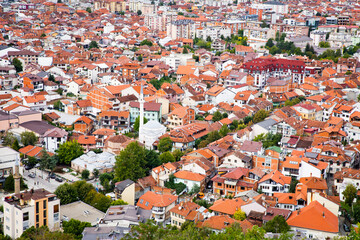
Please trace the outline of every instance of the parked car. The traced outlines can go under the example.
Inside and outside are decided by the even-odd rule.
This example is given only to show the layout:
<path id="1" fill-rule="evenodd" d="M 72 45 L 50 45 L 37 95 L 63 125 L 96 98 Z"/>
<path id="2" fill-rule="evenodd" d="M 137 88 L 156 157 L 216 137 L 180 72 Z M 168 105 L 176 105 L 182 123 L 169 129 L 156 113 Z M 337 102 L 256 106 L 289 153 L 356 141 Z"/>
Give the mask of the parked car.
<path id="1" fill-rule="evenodd" d="M 36 174 L 35 176 L 35 173 L 30 173 L 28 176 L 31 178 L 35 178 Z"/>
<path id="2" fill-rule="evenodd" d="M 59 177 L 56 177 L 55 180 L 59 182 L 63 182 L 63 179 Z"/>
<path id="3" fill-rule="evenodd" d="M 56 179 L 56 175 L 53 173 L 52 173 L 48 176 L 52 179 Z"/>
<path id="4" fill-rule="evenodd" d="M 30 170 L 35 166 L 32 165 L 25 165 L 25 170 Z"/>
<path id="5" fill-rule="evenodd" d="M 344 223 L 343 226 L 345 232 L 350 232 L 350 228 L 348 227 L 349 226 Z"/>

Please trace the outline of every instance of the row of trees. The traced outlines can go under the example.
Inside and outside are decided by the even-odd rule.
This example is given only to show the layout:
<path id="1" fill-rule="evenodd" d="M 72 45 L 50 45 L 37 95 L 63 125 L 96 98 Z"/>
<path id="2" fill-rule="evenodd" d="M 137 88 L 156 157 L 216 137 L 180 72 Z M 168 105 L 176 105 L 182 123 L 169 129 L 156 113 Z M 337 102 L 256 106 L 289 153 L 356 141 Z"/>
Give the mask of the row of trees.
<path id="1" fill-rule="evenodd" d="M 23 146 L 34 145 L 37 143 L 38 139 L 38 137 L 32 132 L 24 131 L 26 132 L 21 133 L 20 136 L 20 141 Z M 3 140 L 3 145 L 8 146 L 12 148 L 17 151 L 20 149 L 20 145 L 18 140 L 13 133 L 9 132 L 8 131 Z"/>
<path id="2" fill-rule="evenodd" d="M 181 226 L 181 230 L 175 227 L 166 227 L 166 228 L 156 225 L 152 220 L 145 223 L 141 223 L 137 226 L 133 226 L 131 230 L 123 239 L 130 240 L 136 239 L 141 240 L 160 240 L 164 239 L 169 240 L 182 239 L 193 240 L 197 239 L 212 240 L 224 240 L 228 239 L 245 240 L 258 240 L 271 239 L 264 236 L 266 232 L 282 233 L 278 239 L 286 240 L 291 239 L 295 235 L 288 233 L 290 229 L 283 216 L 276 216 L 273 220 L 268 222 L 261 228 L 256 225 L 244 232 L 239 223 L 234 223 L 224 231 L 219 233 L 215 233 L 209 229 L 205 228 L 196 228 L 194 222 L 186 222 Z"/>

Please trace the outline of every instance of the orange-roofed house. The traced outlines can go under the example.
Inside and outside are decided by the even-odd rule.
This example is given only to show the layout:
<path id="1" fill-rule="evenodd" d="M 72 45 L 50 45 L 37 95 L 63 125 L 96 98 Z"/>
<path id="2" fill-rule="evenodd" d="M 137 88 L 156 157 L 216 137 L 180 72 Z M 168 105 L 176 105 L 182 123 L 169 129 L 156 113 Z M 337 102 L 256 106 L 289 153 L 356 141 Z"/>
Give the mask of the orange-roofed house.
<path id="1" fill-rule="evenodd" d="M 99 112 L 98 118 L 99 116 L 99 122 L 102 128 L 115 129 L 128 128 L 130 125 L 130 115 L 129 111 L 123 111 L 121 112 L 109 110 L 110 111 L 104 111 L 100 113 Z"/>
<path id="2" fill-rule="evenodd" d="M 201 174 L 188 171 L 184 170 L 180 170 L 182 171 L 179 171 L 174 174 L 175 180 L 174 182 L 177 183 L 182 183 L 186 185 L 187 186 L 187 190 L 188 192 L 192 190 L 195 185 L 199 186 L 201 190 L 202 189 L 205 187 L 204 185 L 206 177 L 206 175 Z"/>
<path id="3" fill-rule="evenodd" d="M 230 199 L 222 198 L 218 200 L 214 202 L 214 203 L 209 209 L 213 211 L 217 215 L 225 215 L 232 216 L 236 213 L 235 212 L 241 209 L 241 206 L 245 205 L 245 202 L 240 198 Z"/>
<path id="4" fill-rule="evenodd" d="M 93 126 L 93 120 L 88 117 L 84 116 L 83 116 L 79 118 L 74 122 L 74 131 L 83 133 L 87 134 L 88 133 L 92 130 Z"/>
<path id="5" fill-rule="evenodd" d="M 241 192 L 250 190 L 254 188 L 254 180 L 249 178 L 249 169 L 240 167 L 236 168 L 224 169 L 224 172 L 220 167 L 218 170 L 218 174 L 211 179 L 213 183 L 213 193 L 221 195 L 227 195 L 234 196 Z"/>
<path id="6" fill-rule="evenodd" d="M 283 175 L 280 171 L 276 170 L 274 170 L 264 176 L 259 180 L 258 184 L 258 188 L 261 189 L 264 194 L 271 196 L 273 196 L 274 193 L 279 192 L 288 192 L 289 190 L 290 185 L 291 181 L 291 177 Z"/>
<path id="7" fill-rule="evenodd" d="M 137 206 L 143 209 L 148 210 L 152 210 L 152 216 L 154 220 L 157 224 L 163 224 L 165 220 L 169 219 L 170 217 L 170 210 L 174 208 L 176 204 L 178 197 L 170 194 L 158 194 L 151 191 L 148 191 L 140 197 L 137 203 Z"/>
<path id="8" fill-rule="evenodd" d="M 216 104 L 218 104 L 222 102 L 232 103 L 236 94 L 236 93 L 232 91 L 227 88 L 222 87 L 217 85 L 215 85 L 206 92 L 205 97 L 205 101 L 209 103 Z"/>
<path id="9" fill-rule="evenodd" d="M 77 140 L 80 145 L 87 151 L 89 151 L 89 150 L 97 147 L 96 144 L 96 137 L 94 136 L 80 135 Z"/>
<path id="10" fill-rule="evenodd" d="M 202 222 L 198 222 L 196 226 L 201 227 L 205 227 L 217 233 L 221 232 L 225 230 L 232 225 L 232 224 L 237 223 L 241 226 L 241 228 L 244 233 L 251 229 L 254 225 L 247 220 L 242 221 L 236 220 L 226 215 L 220 215 L 218 216 L 213 216 L 207 219 Z"/>
<path id="11" fill-rule="evenodd" d="M 293 212 L 288 219 L 287 222 L 293 231 L 301 231 L 305 234 L 307 238 L 322 239 L 333 238 L 337 236 L 339 232 L 339 222 L 338 217 L 329 210 L 325 206 L 321 204 L 317 201 L 313 201 L 307 206 L 303 208 Z"/>
<path id="12" fill-rule="evenodd" d="M 165 182 L 169 180 L 170 175 L 175 173 L 177 171 L 178 167 L 178 163 L 176 163 L 168 162 L 152 169 L 151 171 L 151 175 L 156 182 L 157 185 L 161 187 L 164 187 Z"/>
<path id="13" fill-rule="evenodd" d="M 168 115 L 167 122 L 168 120 L 168 128 L 171 129 L 175 128 L 179 126 L 189 124 L 194 122 L 195 120 L 195 113 L 194 109 L 187 107 L 180 106 L 176 108 Z"/>
<path id="14" fill-rule="evenodd" d="M 181 202 L 173 208 L 170 211 L 171 221 L 171 225 L 180 228 L 185 221 L 197 222 L 205 219 L 205 217 L 209 215 L 209 211 L 207 209 L 203 211 L 199 211 L 201 206 L 191 201 L 186 201 L 188 202 Z"/>

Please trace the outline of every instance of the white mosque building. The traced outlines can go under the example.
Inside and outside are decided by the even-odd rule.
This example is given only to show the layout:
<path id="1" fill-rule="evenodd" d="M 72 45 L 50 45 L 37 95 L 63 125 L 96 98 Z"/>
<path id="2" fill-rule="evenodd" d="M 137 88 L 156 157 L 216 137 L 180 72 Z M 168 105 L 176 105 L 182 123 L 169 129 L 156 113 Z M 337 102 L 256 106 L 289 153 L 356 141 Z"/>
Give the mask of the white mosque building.
<path id="1" fill-rule="evenodd" d="M 143 90 L 143 86 L 141 86 L 140 99 L 139 98 L 140 110 L 140 114 L 139 135 L 139 142 L 144 144 L 146 148 L 151 149 L 153 149 L 153 143 L 159 139 L 159 137 L 166 133 L 166 127 L 157 121 L 152 120 L 144 124 L 144 103 Z"/>

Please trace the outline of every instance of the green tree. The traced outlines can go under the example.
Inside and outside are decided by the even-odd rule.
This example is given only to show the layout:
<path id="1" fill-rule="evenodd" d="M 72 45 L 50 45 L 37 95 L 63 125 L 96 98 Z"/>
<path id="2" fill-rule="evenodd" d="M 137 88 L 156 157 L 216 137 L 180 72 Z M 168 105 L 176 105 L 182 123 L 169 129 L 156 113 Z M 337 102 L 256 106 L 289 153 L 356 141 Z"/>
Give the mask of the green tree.
<path id="1" fill-rule="evenodd" d="M 40 163 L 40 169 L 44 170 L 48 168 L 48 164 L 50 161 L 50 156 L 46 150 L 44 146 L 43 149 L 41 151 L 41 155 L 39 165 Z"/>
<path id="2" fill-rule="evenodd" d="M 159 157 L 162 163 L 173 162 L 175 162 L 175 158 L 168 150 L 167 152 L 163 152 Z"/>
<path id="3" fill-rule="evenodd" d="M 82 233 L 85 227 L 91 227 L 91 224 L 88 222 L 82 222 L 78 220 L 74 219 L 70 219 L 69 221 L 63 221 L 62 226 L 64 233 L 70 234 L 74 236 L 75 238 L 76 239 L 81 240 L 83 236 L 82 237 Z"/>
<path id="4" fill-rule="evenodd" d="M 172 150 L 173 142 L 170 137 L 164 137 L 166 138 L 161 138 L 159 141 L 158 148 L 159 152 L 163 153 L 166 152 L 170 151 Z"/>
<path id="5" fill-rule="evenodd" d="M 146 161 L 146 170 L 149 170 L 160 165 L 161 165 L 161 160 L 159 158 L 159 154 L 154 150 L 145 149 Z"/>
<path id="6" fill-rule="evenodd" d="M 85 182 L 87 181 L 82 180 L 81 181 L 77 181 L 71 184 L 71 185 L 76 191 L 77 197 L 76 195 L 77 200 L 84 201 L 87 195 L 91 190 L 95 189 L 93 185 L 90 183 Z"/>
<path id="7" fill-rule="evenodd" d="M 49 231 L 48 227 L 46 226 L 41 226 L 40 228 L 36 228 L 33 226 L 24 231 L 21 236 L 21 237 L 16 240 L 50 240 L 48 239 L 55 240 L 65 240 L 63 239 L 70 240 L 75 240 L 74 236 L 70 234 L 61 232 L 59 231 Z"/>
<path id="8" fill-rule="evenodd" d="M 275 233 L 285 233 L 289 231 L 290 230 L 290 226 L 287 223 L 285 219 L 282 215 L 277 215 L 271 220 L 265 223 L 265 224 L 263 227 L 265 231 Z"/>
<path id="9" fill-rule="evenodd" d="M 199 185 L 198 184 L 194 184 L 192 188 L 189 193 L 191 195 L 199 193 L 200 191 L 201 190 Z"/>
<path id="10" fill-rule="evenodd" d="M 263 121 L 267 116 L 268 118 L 269 113 L 266 110 L 262 109 L 257 112 L 255 114 L 253 118 L 253 122 L 256 123 Z"/>
<path id="11" fill-rule="evenodd" d="M 17 73 L 20 72 L 24 71 L 23 70 L 22 62 L 18 59 L 16 58 L 14 58 L 12 62 L 12 63 L 14 66 Z"/>
<path id="12" fill-rule="evenodd" d="M 240 209 L 235 212 L 233 217 L 234 219 L 242 221 L 246 219 L 246 213 Z"/>
<path id="13" fill-rule="evenodd" d="M 56 101 L 55 101 L 53 105 L 55 110 L 57 110 L 61 111 L 61 105 L 62 105 L 60 100 Z"/>
<path id="14" fill-rule="evenodd" d="M 224 125 L 220 128 L 219 133 L 222 137 L 225 137 L 230 131 L 227 125 Z"/>
<path id="15" fill-rule="evenodd" d="M 87 194 L 85 201 L 88 205 L 89 204 L 94 207 L 103 212 L 106 212 L 110 205 L 112 201 L 111 198 L 107 197 L 104 195 L 100 193 L 96 192 L 96 190 L 94 189 Z"/>
<path id="16" fill-rule="evenodd" d="M 40 37 L 42 38 L 46 37 L 46 34 L 44 33 L 42 33 Z"/>
<path id="17" fill-rule="evenodd" d="M 98 178 L 99 174 L 99 170 L 98 169 L 94 169 L 93 172 L 93 174 L 94 178 Z"/>
<path id="18" fill-rule="evenodd" d="M 73 140 L 74 141 L 68 141 L 62 144 L 60 144 L 58 151 L 59 162 L 64 164 L 68 165 L 72 162 L 71 161 L 80 156 L 83 155 L 84 152 L 82 147 L 77 141 Z"/>
<path id="19" fill-rule="evenodd" d="M 153 44 L 150 40 L 146 39 L 144 39 L 144 40 L 140 42 L 140 46 L 146 45 L 150 47 L 154 45 Z"/>
<path id="20" fill-rule="evenodd" d="M 111 202 L 111 206 L 122 205 L 128 205 L 128 203 L 121 199 L 119 199 Z"/>
<path id="21" fill-rule="evenodd" d="M 289 193 L 295 193 L 296 189 L 296 187 L 299 182 L 296 178 L 292 178 L 289 189 Z"/>
<path id="22" fill-rule="evenodd" d="M 3 187 L 5 191 L 10 192 L 14 191 L 14 179 L 12 174 L 11 174 L 5 179 L 4 186 L 5 187 Z"/>
<path id="23" fill-rule="evenodd" d="M 7 132 L 3 140 L 3 145 L 6 146 L 13 146 L 14 142 L 17 140 L 13 133 L 9 132 Z"/>
<path id="24" fill-rule="evenodd" d="M 138 16 L 142 15 L 142 11 L 140 10 L 138 10 L 137 13 Z"/>
<path id="25" fill-rule="evenodd" d="M 95 41 L 91 41 L 89 45 L 89 49 L 95 48 L 99 48 L 98 43 Z"/>
<path id="26" fill-rule="evenodd" d="M 146 156 L 144 148 L 139 145 L 138 142 L 132 142 L 122 151 L 120 153 L 116 158 L 115 171 L 115 175 L 118 181 L 129 179 L 135 181 L 139 178 L 145 177 L 146 173 L 146 169 L 142 168 L 147 164 L 145 158 Z"/>
<path id="27" fill-rule="evenodd" d="M 217 111 L 215 112 L 214 113 L 212 119 L 213 122 L 220 121 L 222 118 L 223 120 L 223 114 L 222 116 L 221 112 Z"/>
<path id="28" fill-rule="evenodd" d="M 188 53 L 188 49 L 185 47 L 184 47 L 182 52 L 183 54 L 187 54 Z"/>
<path id="29" fill-rule="evenodd" d="M 86 10 L 88 13 L 91 13 L 92 11 L 90 7 L 87 7 Z"/>
<path id="30" fill-rule="evenodd" d="M 74 202 L 78 200 L 78 195 L 77 190 L 74 186 L 73 184 L 72 184 L 65 183 L 59 186 L 58 186 L 54 193 L 55 193 L 60 200 L 61 205 L 68 204 Z"/>
<path id="31" fill-rule="evenodd" d="M 11 146 L 11 148 L 15 150 L 16 151 L 17 151 L 21 148 L 20 147 L 19 143 L 17 139 L 15 139 L 15 140 Z"/>
<path id="32" fill-rule="evenodd" d="M 330 43 L 328 42 L 322 41 L 319 43 L 319 47 L 322 48 L 329 48 L 330 47 Z"/>
<path id="33" fill-rule="evenodd" d="M 54 82 L 55 82 L 55 78 L 54 75 L 50 74 L 48 78 L 49 81 Z"/>
<path id="34" fill-rule="evenodd" d="M 185 154 L 179 149 L 175 149 L 172 153 L 173 157 L 174 155 L 175 161 L 180 161 L 181 157 Z"/>
<path id="35" fill-rule="evenodd" d="M 207 42 L 212 42 L 212 40 L 210 36 L 209 35 L 206 39 Z"/>
<path id="36" fill-rule="evenodd" d="M 38 137 L 34 134 L 36 133 L 32 132 L 25 131 L 20 134 L 21 142 L 24 146 L 33 145 L 35 145 L 38 140 Z"/>
<path id="37" fill-rule="evenodd" d="M 139 132 L 140 122 L 140 116 L 138 116 L 135 120 L 133 127 L 134 131 Z M 148 121 L 144 116 L 144 123 L 145 125 Z"/>
<path id="38" fill-rule="evenodd" d="M 143 60 L 143 59 L 142 55 L 139 55 L 137 59 L 138 59 L 139 62 L 142 62 Z"/>
<path id="39" fill-rule="evenodd" d="M 346 188 L 343 192 L 343 194 L 345 198 L 345 203 L 349 205 L 350 207 L 353 203 L 353 202 L 357 195 L 357 190 L 352 184 L 348 184 L 346 187 Z"/>
<path id="40" fill-rule="evenodd" d="M 82 171 L 81 174 L 82 179 L 87 180 L 88 180 L 90 175 L 90 171 L 86 169 Z"/>

